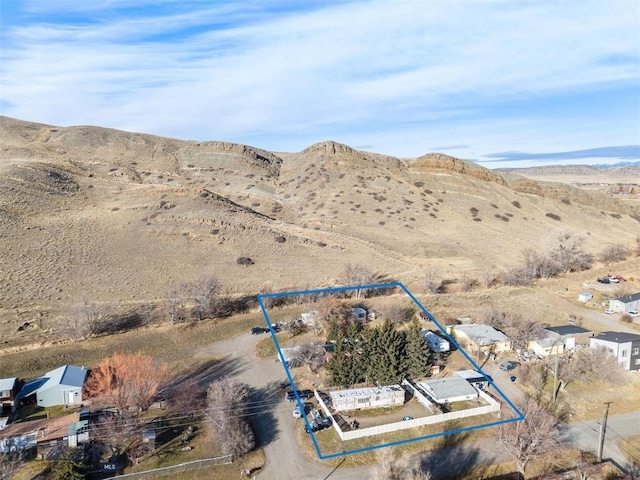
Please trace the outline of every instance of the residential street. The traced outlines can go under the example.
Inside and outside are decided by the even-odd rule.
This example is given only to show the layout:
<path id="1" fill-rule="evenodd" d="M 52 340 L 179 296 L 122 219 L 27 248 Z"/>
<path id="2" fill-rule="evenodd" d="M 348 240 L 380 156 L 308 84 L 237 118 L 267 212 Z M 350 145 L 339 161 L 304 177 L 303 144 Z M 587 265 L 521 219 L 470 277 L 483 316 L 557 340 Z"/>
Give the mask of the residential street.
<path id="1" fill-rule="evenodd" d="M 197 351 L 196 356 L 222 359 L 226 372 L 252 387 L 252 398 L 259 407 L 255 412 L 254 422 L 258 443 L 264 448 L 267 459 L 264 469 L 256 475 L 261 480 L 284 480 L 291 479 L 314 480 L 356 480 L 372 477 L 373 467 L 344 468 L 339 466 L 334 468 L 321 465 L 303 453 L 294 434 L 293 425 L 297 420 L 292 417 L 292 404 L 285 401 L 278 384 L 286 378 L 281 364 L 273 360 L 258 360 L 253 353 L 255 343 L 266 336 L 246 334 L 235 338 L 215 343 Z M 469 465 L 488 465 L 508 459 L 493 446 L 482 442 L 461 442 L 453 437 L 445 437 L 436 441 L 443 448 L 431 451 L 419 459 L 436 477 L 466 470 Z M 604 454 L 604 458 L 610 458 L 622 466 L 626 465 L 627 461 L 615 444 L 620 439 L 640 432 L 640 411 L 628 414 L 609 417 Z M 597 452 L 599 421 L 593 420 L 568 425 L 561 435 L 561 440 L 583 450 Z M 486 365 L 487 371 L 510 399 L 519 399 L 521 395 L 516 383 L 510 382 L 507 372 L 501 372 L 496 365 Z M 432 444 L 424 446 L 428 449 Z"/>

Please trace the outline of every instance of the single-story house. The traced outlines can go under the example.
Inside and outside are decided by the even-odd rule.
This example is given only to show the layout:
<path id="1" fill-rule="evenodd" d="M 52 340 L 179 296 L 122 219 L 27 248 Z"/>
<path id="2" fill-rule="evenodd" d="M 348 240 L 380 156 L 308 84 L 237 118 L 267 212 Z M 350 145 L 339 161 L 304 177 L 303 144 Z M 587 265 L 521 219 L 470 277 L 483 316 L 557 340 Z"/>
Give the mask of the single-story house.
<path id="1" fill-rule="evenodd" d="M 528 345 L 528 349 L 534 352 L 534 354 L 540 357 L 545 357 L 551 355 L 560 354 L 564 352 L 565 346 L 563 342 L 556 336 L 547 333 L 545 336 L 529 341 Z"/>
<path id="2" fill-rule="evenodd" d="M 0 451 L 23 450 L 36 447 L 40 450 L 47 449 L 60 442 L 68 446 L 74 447 L 89 440 L 88 421 L 83 413 L 73 413 L 62 417 L 48 418 L 10 424 L 0 432 Z"/>
<path id="3" fill-rule="evenodd" d="M 367 320 L 367 313 L 365 309 L 364 308 L 356 307 L 357 308 L 352 308 L 352 315 L 353 319 L 357 322 L 366 322 Z"/>
<path id="4" fill-rule="evenodd" d="M 0 380 L 0 415 L 14 412 L 17 405 L 15 400 L 19 390 L 19 382 L 17 378 L 5 378 Z"/>
<path id="5" fill-rule="evenodd" d="M 562 342 L 566 350 L 575 350 L 576 345 L 588 345 L 592 332 L 586 328 L 576 325 L 566 324 L 568 325 L 563 325 L 544 328 L 545 332 L 549 332 L 553 336 L 557 336 Z"/>
<path id="6" fill-rule="evenodd" d="M 438 404 L 451 403 L 461 401 L 465 401 L 477 399 L 479 395 L 478 390 L 471 385 L 467 380 L 457 375 L 453 375 L 445 378 L 428 380 L 417 383 L 429 397 Z"/>
<path id="7" fill-rule="evenodd" d="M 431 351 L 440 353 L 444 352 L 448 352 L 450 349 L 450 345 L 449 341 L 433 332 L 425 329 L 423 329 L 424 340 L 427 345 Z"/>
<path id="8" fill-rule="evenodd" d="M 82 403 L 83 397 L 83 387 L 88 372 L 86 368 L 70 365 L 64 365 L 47 373 L 43 376 L 25 384 L 18 396 L 20 403 L 25 404 L 35 404 L 42 407 L 49 407 L 57 405 L 78 405 Z"/>
<path id="9" fill-rule="evenodd" d="M 609 308 L 619 313 L 626 313 L 630 311 L 640 311 L 640 291 L 630 295 L 623 296 L 609 301 Z"/>
<path id="10" fill-rule="evenodd" d="M 640 370 L 640 335 L 631 333 L 621 332 L 608 331 L 597 334 L 590 339 L 590 348 L 604 347 L 608 349 L 615 357 L 625 370 L 630 371 L 636 371 Z"/>
<path id="11" fill-rule="evenodd" d="M 469 324 L 467 325 L 453 325 L 447 327 L 448 333 L 454 337 L 459 344 L 469 347 L 471 351 L 476 352 L 479 350 L 486 351 L 490 351 L 493 353 L 508 352 L 511 348 L 511 341 L 505 334 L 488 325 L 480 324 Z"/>
<path id="12" fill-rule="evenodd" d="M 556 354 L 560 354 L 567 350 L 574 351 L 577 345 L 588 345 L 591 331 L 582 327 L 574 325 L 563 325 L 559 326 L 544 328 L 542 336 L 529 342 L 528 347 L 531 350 L 538 356 L 547 356 Z"/>
<path id="13" fill-rule="evenodd" d="M 391 386 L 373 387 L 369 387 L 353 389 L 332 391 L 328 392 L 334 409 L 338 411 L 346 411 L 360 409 L 394 406 L 399 406 L 405 403 L 405 389 L 399 385 L 389 385 Z"/>
<path id="14" fill-rule="evenodd" d="M 584 291 L 586 292 L 581 292 L 578 296 L 578 300 L 581 302 L 585 303 L 589 301 L 593 298 L 593 294 L 589 291 Z"/>
<path id="15" fill-rule="evenodd" d="M 472 385 L 481 390 L 487 389 L 489 382 L 494 380 L 488 375 L 483 374 L 475 370 L 469 369 L 462 370 L 456 371 L 455 370 L 454 374 L 464 379 Z"/>

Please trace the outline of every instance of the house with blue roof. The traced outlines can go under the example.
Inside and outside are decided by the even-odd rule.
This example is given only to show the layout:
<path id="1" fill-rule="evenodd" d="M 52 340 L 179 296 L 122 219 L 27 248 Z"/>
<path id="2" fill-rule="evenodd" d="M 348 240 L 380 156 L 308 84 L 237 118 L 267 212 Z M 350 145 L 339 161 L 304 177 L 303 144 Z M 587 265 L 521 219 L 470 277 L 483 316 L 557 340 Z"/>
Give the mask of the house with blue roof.
<path id="1" fill-rule="evenodd" d="M 87 368 L 70 365 L 65 365 L 48 372 L 43 376 L 25 384 L 19 394 L 18 398 L 21 404 L 30 405 L 37 405 L 41 407 L 49 407 L 59 405 L 78 405 L 82 403 L 83 395 L 83 387 L 88 373 Z"/>

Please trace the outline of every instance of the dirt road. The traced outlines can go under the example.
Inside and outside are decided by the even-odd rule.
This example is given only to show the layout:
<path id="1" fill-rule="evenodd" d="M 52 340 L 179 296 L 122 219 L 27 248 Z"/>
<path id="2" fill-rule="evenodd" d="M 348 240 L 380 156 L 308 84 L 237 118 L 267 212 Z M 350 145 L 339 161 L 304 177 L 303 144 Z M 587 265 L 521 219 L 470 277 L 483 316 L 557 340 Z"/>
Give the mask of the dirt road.
<path id="1" fill-rule="evenodd" d="M 302 420 L 293 419 L 292 412 L 293 408 L 292 404 L 284 400 L 284 393 L 278 386 L 286 377 L 281 364 L 273 360 L 260 360 L 254 354 L 254 344 L 265 336 L 261 335 L 255 336 L 247 334 L 232 339 L 214 343 L 197 351 L 195 355 L 201 358 L 215 358 L 224 360 L 224 364 L 229 366 L 228 372 L 238 380 L 250 386 L 254 417 L 253 423 L 259 445 L 263 447 L 267 458 L 266 465 L 258 475 L 260 480 L 286 480 L 290 479 L 309 480 L 325 479 L 330 480 L 355 480 L 371 477 L 371 468 L 367 467 L 352 468 L 328 467 L 315 462 L 302 452 L 294 433 L 294 422 Z"/>

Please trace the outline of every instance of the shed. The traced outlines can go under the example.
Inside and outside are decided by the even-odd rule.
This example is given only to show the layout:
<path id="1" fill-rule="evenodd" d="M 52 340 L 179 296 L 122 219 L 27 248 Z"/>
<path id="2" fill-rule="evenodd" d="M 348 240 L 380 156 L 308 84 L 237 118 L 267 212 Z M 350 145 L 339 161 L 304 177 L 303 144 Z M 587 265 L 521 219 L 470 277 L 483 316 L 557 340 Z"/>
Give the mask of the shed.
<path id="1" fill-rule="evenodd" d="M 477 389 L 472 386 L 469 382 L 460 376 L 456 375 L 438 379 L 428 380 L 417 383 L 435 402 L 441 404 L 472 400 L 477 399 L 479 395 Z"/>
<path id="2" fill-rule="evenodd" d="M 441 337 L 435 333 L 427 330 L 423 330 L 424 341 L 431 350 L 438 353 L 447 352 L 450 350 L 450 343 L 445 339 Z"/>
<path id="3" fill-rule="evenodd" d="M 5 378 L 0 380 L 0 415 L 7 413 L 12 413 L 15 409 L 16 406 L 15 399 L 18 392 L 18 387 L 19 383 L 17 378 Z"/>
<path id="4" fill-rule="evenodd" d="M 403 405 L 405 401 L 405 390 L 399 385 L 390 385 L 391 386 L 357 388 L 357 389 L 340 390 L 328 392 L 335 410 L 340 411 L 347 411 L 351 410 Z"/>
<path id="5" fill-rule="evenodd" d="M 360 307 L 357 307 L 352 309 L 352 315 L 354 320 L 358 322 L 365 322 L 367 319 L 367 313 L 365 309 Z"/>
<path id="6" fill-rule="evenodd" d="M 581 292 L 578 296 L 578 300 L 581 302 L 585 303 L 589 301 L 593 298 L 593 294 L 589 291 L 583 291 L 585 292 Z"/>
<path id="7" fill-rule="evenodd" d="M 82 395 L 83 387 L 87 374 L 87 368 L 70 365 L 65 365 L 48 372 L 43 376 L 25 384 L 18 396 L 21 403 L 29 404 L 36 404 L 41 407 L 49 407 L 57 405 L 76 405 L 82 403 Z"/>

